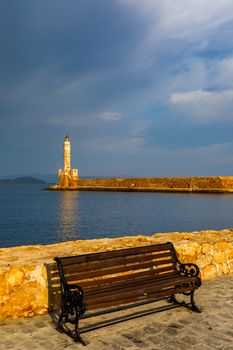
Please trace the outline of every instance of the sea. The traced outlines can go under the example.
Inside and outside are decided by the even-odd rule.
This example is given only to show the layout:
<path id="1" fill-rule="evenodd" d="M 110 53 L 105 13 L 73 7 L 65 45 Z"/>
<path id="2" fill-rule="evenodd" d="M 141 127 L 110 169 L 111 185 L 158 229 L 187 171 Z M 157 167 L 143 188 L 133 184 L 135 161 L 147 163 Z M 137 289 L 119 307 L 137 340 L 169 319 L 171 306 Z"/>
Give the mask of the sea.
<path id="1" fill-rule="evenodd" d="M 149 192 L 118 192 L 64 191 L 60 192 L 44 190 L 44 185 L 5 185 L 0 185 L 0 247 L 8 247 L 25 245 L 46 244 L 83 239 L 109 238 L 122 236 L 143 235 L 151 235 L 157 233 L 184 231 L 215 230 L 233 227 L 233 194 L 162 193 Z"/>

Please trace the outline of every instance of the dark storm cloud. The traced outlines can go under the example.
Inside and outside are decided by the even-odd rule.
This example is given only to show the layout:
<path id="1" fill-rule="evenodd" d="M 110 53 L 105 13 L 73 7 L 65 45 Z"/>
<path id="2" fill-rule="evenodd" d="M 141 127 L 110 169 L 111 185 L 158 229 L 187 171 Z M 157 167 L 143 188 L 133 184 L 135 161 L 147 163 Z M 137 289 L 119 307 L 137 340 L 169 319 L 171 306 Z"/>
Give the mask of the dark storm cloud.
<path id="1" fill-rule="evenodd" d="M 15 82 L 33 74 L 37 71 L 46 70 L 50 77 L 56 80 L 58 75 L 62 82 L 71 81 L 89 74 L 122 64 L 130 50 L 140 38 L 142 34 L 133 23 L 129 21 L 124 12 L 114 2 L 104 1 L 93 2 L 61 1 L 46 1 L 34 2 L 26 1 L 14 2 L 15 8 L 10 0 L 9 5 L 4 4 L 1 10 L 2 18 L 1 30 L 2 34 L 1 47 L 2 56 L 1 63 L 3 77 Z"/>
<path id="2" fill-rule="evenodd" d="M 91 126 L 95 123 L 95 131 L 101 136 L 102 128 L 99 124 L 104 123 L 104 118 L 99 118 L 99 114 L 108 112 L 107 104 L 111 110 L 111 102 L 126 91 L 129 84 L 119 68 L 132 53 L 131 50 L 142 35 L 134 24 L 130 23 L 126 15 L 116 3 L 107 1 L 85 2 L 69 1 L 69 5 L 63 1 L 42 1 L 38 2 L 22 1 L 10 1 L 1 5 L 1 57 L 0 61 L 1 77 L 0 83 L 1 99 L 1 131 L 2 149 L 11 153 L 16 146 L 19 153 L 28 152 L 28 143 L 35 152 L 39 147 L 39 141 L 42 136 L 44 148 L 49 149 L 51 140 L 43 135 L 56 131 L 63 135 L 65 127 L 69 130 L 84 124 L 82 135 L 86 131 L 91 137 L 93 133 Z M 105 126 L 105 132 L 110 133 L 109 127 Z"/>

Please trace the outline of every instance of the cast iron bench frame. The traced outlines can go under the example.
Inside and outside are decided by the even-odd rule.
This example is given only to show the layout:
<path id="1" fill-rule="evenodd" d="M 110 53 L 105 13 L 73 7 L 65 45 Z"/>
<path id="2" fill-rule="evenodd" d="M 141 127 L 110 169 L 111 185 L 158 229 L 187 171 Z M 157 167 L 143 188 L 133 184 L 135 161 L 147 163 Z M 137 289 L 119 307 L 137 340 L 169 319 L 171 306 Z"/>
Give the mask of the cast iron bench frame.
<path id="1" fill-rule="evenodd" d="M 73 338 L 77 342 L 85 343 L 80 335 L 79 320 L 84 318 L 102 315 L 111 312 L 117 311 L 166 299 L 171 304 L 164 307 L 151 310 L 144 312 L 136 312 L 128 316 L 114 318 L 110 321 L 104 322 L 100 322 L 93 326 L 84 328 L 81 332 L 87 331 L 133 318 L 143 315 L 179 306 L 185 306 L 196 312 L 201 312 L 199 308 L 195 305 L 194 296 L 195 290 L 201 286 L 201 280 L 199 274 L 199 269 L 197 265 L 189 263 L 184 264 L 179 261 L 174 247 L 171 242 L 160 244 L 150 245 L 118 250 L 84 254 L 75 256 L 63 257 L 55 257 L 60 277 L 61 293 L 61 311 L 57 325 L 58 330 L 65 333 Z M 185 302 L 181 302 L 176 299 L 176 294 L 182 294 L 186 296 L 190 296 L 190 303 Z M 66 325 L 67 322 L 75 325 L 74 330 L 70 330 Z"/>

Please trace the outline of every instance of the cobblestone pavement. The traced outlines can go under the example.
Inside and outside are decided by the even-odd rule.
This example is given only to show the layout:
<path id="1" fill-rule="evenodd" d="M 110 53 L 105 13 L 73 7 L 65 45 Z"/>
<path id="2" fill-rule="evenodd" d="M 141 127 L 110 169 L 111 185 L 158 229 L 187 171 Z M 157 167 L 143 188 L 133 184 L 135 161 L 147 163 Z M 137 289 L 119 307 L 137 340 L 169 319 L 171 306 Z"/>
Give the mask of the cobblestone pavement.
<path id="1" fill-rule="evenodd" d="M 209 350 L 214 349 L 229 350 L 233 349 L 233 276 L 222 277 L 203 283 L 202 287 L 196 292 L 196 299 L 197 305 L 201 307 L 203 313 L 194 313 L 183 307 L 170 310 L 145 316 L 83 334 L 83 337 L 88 344 L 85 348 L 80 344 L 74 343 L 72 339 L 56 331 L 51 319 L 48 315 L 32 317 L 33 318 L 23 318 L 16 320 L 9 320 L 0 323 L 0 350 L 11 349 L 17 350 L 26 349 L 41 349 L 58 350 L 62 349 L 111 350 L 121 350 L 125 349 L 134 350 L 147 349 L 184 350 L 188 349 Z"/>

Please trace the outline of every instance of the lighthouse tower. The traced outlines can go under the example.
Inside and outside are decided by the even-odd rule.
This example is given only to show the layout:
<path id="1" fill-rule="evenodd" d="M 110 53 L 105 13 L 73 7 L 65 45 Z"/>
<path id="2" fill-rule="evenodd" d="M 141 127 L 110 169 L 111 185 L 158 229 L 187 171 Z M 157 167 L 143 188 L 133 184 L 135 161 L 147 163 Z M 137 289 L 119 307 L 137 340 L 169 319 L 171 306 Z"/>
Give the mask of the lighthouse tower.
<path id="1" fill-rule="evenodd" d="M 68 135 L 66 135 L 64 141 L 64 173 L 68 175 L 70 173 L 71 167 L 71 148 L 70 139 Z"/>
<path id="2" fill-rule="evenodd" d="M 70 139 L 68 135 L 66 135 L 64 140 L 63 149 L 64 165 L 64 169 L 59 169 L 58 174 L 58 186 L 61 188 L 70 188 L 77 187 L 78 185 L 78 169 L 71 169 L 71 143 Z"/>

